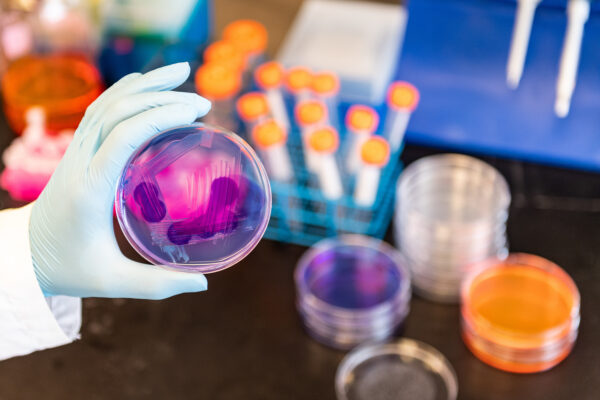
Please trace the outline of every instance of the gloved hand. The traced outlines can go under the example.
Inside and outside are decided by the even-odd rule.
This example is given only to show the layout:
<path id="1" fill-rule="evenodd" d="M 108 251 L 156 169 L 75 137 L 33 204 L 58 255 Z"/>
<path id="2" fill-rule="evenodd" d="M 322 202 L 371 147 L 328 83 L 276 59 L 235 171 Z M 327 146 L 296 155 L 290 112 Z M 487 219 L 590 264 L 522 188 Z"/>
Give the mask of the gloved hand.
<path id="1" fill-rule="evenodd" d="M 144 74 L 131 74 L 123 78 L 103 93 L 87 110 L 64 157 L 44 190 L 33 205 L 29 228 L 32 257 L 36 277 L 45 295 L 66 295 L 80 297 L 118 297 L 160 299 L 181 293 L 206 290 L 208 284 L 202 274 L 173 271 L 128 260 L 119 250 L 113 231 L 113 206 L 117 183 L 128 158 L 145 141 L 160 131 L 192 122 L 210 111 L 210 102 L 195 94 L 169 91 L 185 82 L 191 70 L 186 62 L 161 68 Z"/>

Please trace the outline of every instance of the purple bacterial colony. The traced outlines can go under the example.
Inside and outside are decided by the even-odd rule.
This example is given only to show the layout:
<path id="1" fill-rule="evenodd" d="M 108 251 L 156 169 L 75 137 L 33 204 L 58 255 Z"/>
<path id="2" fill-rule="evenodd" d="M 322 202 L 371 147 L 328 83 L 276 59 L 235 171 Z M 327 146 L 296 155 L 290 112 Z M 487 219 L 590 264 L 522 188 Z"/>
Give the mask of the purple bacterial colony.
<path id="1" fill-rule="evenodd" d="M 117 191 L 116 208 L 119 222 L 126 236 L 139 253 L 153 263 L 176 268 L 206 272 L 213 272 L 230 266 L 245 256 L 258 242 L 265 231 L 270 213 L 271 201 L 270 189 L 264 169 L 248 145 L 234 134 L 196 124 L 163 132 L 152 139 L 133 155 L 124 171 Z"/>

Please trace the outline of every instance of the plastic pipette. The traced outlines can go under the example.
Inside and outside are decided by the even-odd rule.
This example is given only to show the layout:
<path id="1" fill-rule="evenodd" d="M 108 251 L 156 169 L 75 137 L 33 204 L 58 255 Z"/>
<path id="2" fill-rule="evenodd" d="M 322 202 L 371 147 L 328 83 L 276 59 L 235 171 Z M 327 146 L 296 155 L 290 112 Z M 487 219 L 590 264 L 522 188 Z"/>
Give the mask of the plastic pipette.
<path id="1" fill-rule="evenodd" d="M 507 83 L 510 88 L 515 89 L 518 87 L 522 75 L 533 22 L 536 9 L 541 0 L 518 0 L 516 15 L 507 67 Z"/>
<path id="2" fill-rule="evenodd" d="M 568 16 L 567 28 L 561 57 L 556 91 L 555 110 L 556 115 L 562 118 L 567 116 L 570 109 L 571 99 L 575 88 L 581 48 L 585 24 L 589 18 L 590 8 L 590 0 L 570 0 L 567 6 L 567 18 Z"/>

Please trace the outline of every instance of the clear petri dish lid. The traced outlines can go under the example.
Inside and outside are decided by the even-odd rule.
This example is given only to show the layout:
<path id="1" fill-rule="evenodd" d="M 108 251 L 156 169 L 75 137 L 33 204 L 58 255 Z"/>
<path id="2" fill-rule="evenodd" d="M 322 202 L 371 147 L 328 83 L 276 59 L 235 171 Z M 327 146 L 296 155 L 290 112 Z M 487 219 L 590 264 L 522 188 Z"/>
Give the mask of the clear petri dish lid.
<path id="1" fill-rule="evenodd" d="M 161 132 L 146 142 L 131 156 L 122 173 L 117 189 L 115 207 L 118 221 L 128 241 L 143 257 L 152 263 L 174 269 L 211 273 L 230 267 L 242 259 L 256 246 L 266 230 L 271 210 L 271 191 L 265 169 L 250 146 L 238 136 L 221 128 L 199 123 L 195 123 Z"/>
<path id="2" fill-rule="evenodd" d="M 427 344 L 412 339 L 401 339 L 395 342 L 385 343 L 372 343 L 361 346 L 349 353 L 342 361 L 337 371 L 335 385 L 338 400 L 446 400 L 453 400 L 457 398 L 458 386 L 456 375 L 451 365 L 441 353 Z"/>

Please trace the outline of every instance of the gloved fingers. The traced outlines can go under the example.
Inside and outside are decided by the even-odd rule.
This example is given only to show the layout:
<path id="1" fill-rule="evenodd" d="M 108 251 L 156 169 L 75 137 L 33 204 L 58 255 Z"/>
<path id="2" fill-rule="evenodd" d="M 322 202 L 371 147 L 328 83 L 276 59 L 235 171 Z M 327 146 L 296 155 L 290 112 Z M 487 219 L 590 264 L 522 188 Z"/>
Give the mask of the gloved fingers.
<path id="1" fill-rule="evenodd" d="M 208 283 L 204 275 L 197 273 L 192 273 L 170 270 L 157 266 L 140 263 L 133 261 L 121 256 L 121 260 L 113 264 L 112 270 L 118 271 L 118 278 L 105 288 L 102 288 L 99 295 L 103 297 L 122 297 L 157 300 L 167 298 L 182 293 L 197 292 L 207 290 Z"/>
<path id="2" fill-rule="evenodd" d="M 190 65 L 186 62 L 173 64 L 150 71 L 144 74 L 128 80 L 113 91 L 101 102 L 93 110 L 90 114 L 90 117 L 86 119 L 86 125 L 89 126 L 95 124 L 105 117 L 107 108 L 112 104 L 125 96 L 137 93 L 171 90 L 179 86 L 186 81 L 190 73 Z M 97 138 L 97 133 L 92 129 L 87 132 L 94 132 L 86 134 Z"/>
<path id="3" fill-rule="evenodd" d="M 117 181 L 128 159 L 135 150 L 148 139 L 161 131 L 181 125 L 192 123 L 204 110 L 195 105 L 183 103 L 165 105 L 145 111 L 133 117 L 119 123 L 100 146 L 90 163 L 90 174 L 92 186 L 96 183 L 103 184 L 108 183 L 109 189 L 103 187 L 97 188 L 97 192 L 113 198 Z"/>
<path id="4" fill-rule="evenodd" d="M 117 92 L 123 87 L 134 80 L 142 76 L 142 73 L 132 73 L 125 76 L 108 88 L 88 107 L 82 120 L 79 126 L 85 126 L 88 122 L 95 114 L 98 109 L 102 108 L 105 103 L 110 102 L 110 97 L 111 99 L 113 93 Z M 77 131 L 81 131 L 78 128 Z"/>
<path id="5" fill-rule="evenodd" d="M 197 117 L 202 117 L 210 110 L 211 102 L 194 93 L 190 93 L 167 91 L 165 92 L 159 92 L 139 93 L 123 97 L 108 107 L 106 113 L 106 118 L 102 125 L 100 135 L 98 139 L 98 145 L 102 143 L 110 133 L 119 123 L 145 111 L 154 108 L 170 104 L 190 104 L 198 109 Z"/>

